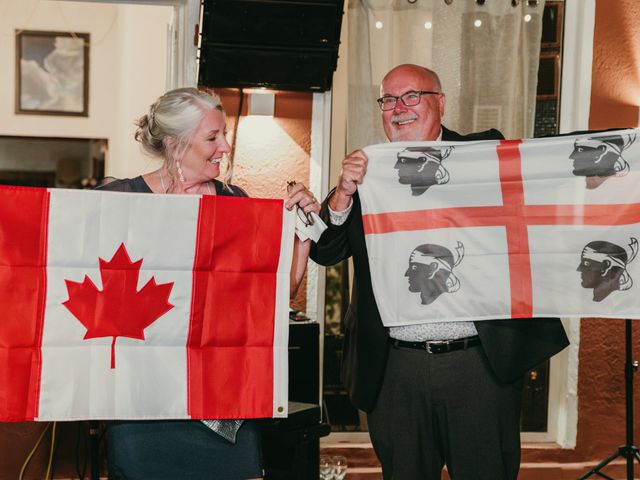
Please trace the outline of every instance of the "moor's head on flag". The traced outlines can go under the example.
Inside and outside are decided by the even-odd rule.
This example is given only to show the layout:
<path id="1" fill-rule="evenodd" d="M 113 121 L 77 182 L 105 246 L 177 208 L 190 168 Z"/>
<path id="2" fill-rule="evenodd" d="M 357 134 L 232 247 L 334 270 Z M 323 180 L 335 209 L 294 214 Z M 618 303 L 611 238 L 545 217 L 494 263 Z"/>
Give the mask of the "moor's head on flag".
<path id="1" fill-rule="evenodd" d="M 606 241 L 593 241 L 586 245 L 582 252 L 580 264 L 577 269 L 581 275 L 581 287 L 593 289 L 593 301 L 599 302 L 605 299 L 608 295 L 617 290 L 624 291 L 632 288 L 633 282 L 627 270 L 627 265 L 633 261 L 638 251 L 638 242 L 636 238 L 631 238 L 629 244 L 630 254 L 622 246 Z"/>
<path id="2" fill-rule="evenodd" d="M 587 138 L 576 138 L 574 145 L 574 149 L 569 158 L 573 161 L 573 175 L 586 177 L 586 185 L 588 189 L 594 189 L 604 182 L 610 176 L 625 176 L 631 168 L 628 163 L 622 156 L 622 152 L 634 143 L 636 136 L 627 134 Z"/>
<path id="3" fill-rule="evenodd" d="M 448 157 L 454 147 L 439 148 L 421 146 L 423 147 L 409 147 L 401 151 L 397 155 L 397 161 L 393 168 L 398 169 L 399 183 L 411 185 L 412 196 L 418 196 L 425 192 L 430 186 L 444 184 L 449 181 L 449 173 L 441 162 Z"/>
<path id="4" fill-rule="evenodd" d="M 462 260 L 464 256 L 464 247 L 461 242 L 457 242 L 456 251 L 456 259 L 449 249 L 443 246 L 434 244 L 425 244 L 417 246 L 413 251 L 409 260 L 409 267 L 405 273 L 408 278 L 410 292 L 420 292 L 422 305 L 427 305 L 433 302 L 443 293 L 452 293 L 460 289 L 460 283 L 453 270 Z"/>

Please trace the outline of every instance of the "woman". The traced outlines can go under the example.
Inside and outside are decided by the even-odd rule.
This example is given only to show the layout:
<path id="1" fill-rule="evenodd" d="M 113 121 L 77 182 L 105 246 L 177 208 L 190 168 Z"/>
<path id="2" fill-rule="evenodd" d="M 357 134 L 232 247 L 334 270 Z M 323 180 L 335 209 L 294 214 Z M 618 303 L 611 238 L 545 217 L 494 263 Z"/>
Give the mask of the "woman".
<path id="1" fill-rule="evenodd" d="M 139 478 L 210 478 L 236 480 L 262 477 L 262 468 L 259 433 L 254 421 L 219 420 L 200 421 L 170 421 L 114 422 L 109 427 L 109 468 L 111 477 L 132 479 Z M 233 167 L 229 162 L 223 181 L 218 180 L 222 159 L 232 150 L 225 136 L 225 117 L 223 108 L 218 97 L 193 88 L 182 88 L 167 92 L 152 105 L 149 112 L 138 120 L 135 137 L 149 154 L 160 158 L 164 161 L 160 169 L 132 179 L 116 180 L 100 187 L 104 190 L 169 194 L 177 193 L 237 196 L 247 196 L 243 190 L 230 183 Z M 319 212 L 320 206 L 311 193 L 300 182 L 290 188 L 285 204 L 288 209 L 297 206 L 307 212 Z M 293 296 L 303 276 L 310 248 L 310 241 L 301 242 L 296 236 L 291 274 L 291 295 Z"/>

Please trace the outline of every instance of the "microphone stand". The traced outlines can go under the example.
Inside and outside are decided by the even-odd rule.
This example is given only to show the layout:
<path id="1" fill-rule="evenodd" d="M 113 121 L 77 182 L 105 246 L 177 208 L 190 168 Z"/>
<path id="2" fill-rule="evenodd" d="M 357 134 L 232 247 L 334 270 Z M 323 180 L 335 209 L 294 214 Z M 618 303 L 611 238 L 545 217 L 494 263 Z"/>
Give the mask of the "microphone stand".
<path id="1" fill-rule="evenodd" d="M 626 459 L 627 480 L 634 480 L 634 459 L 640 462 L 640 453 L 638 448 L 633 443 L 633 376 L 638 367 L 638 362 L 632 360 L 632 321 L 626 318 L 625 342 L 626 346 L 625 373 L 626 433 L 626 444 L 619 447 L 616 452 L 604 460 L 591 470 L 577 480 L 583 480 L 595 475 L 608 480 L 614 480 L 613 478 L 599 471 L 620 456 Z"/>

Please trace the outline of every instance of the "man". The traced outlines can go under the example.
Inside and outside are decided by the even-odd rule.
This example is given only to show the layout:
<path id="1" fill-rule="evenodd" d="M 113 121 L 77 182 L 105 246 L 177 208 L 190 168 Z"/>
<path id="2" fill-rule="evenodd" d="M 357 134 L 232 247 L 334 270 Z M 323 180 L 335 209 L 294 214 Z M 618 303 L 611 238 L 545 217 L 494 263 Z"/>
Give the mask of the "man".
<path id="1" fill-rule="evenodd" d="M 342 376 L 353 404 L 368 413 L 369 431 L 375 451 L 381 462 L 385 480 L 439 480 L 444 463 L 454 480 L 516 480 L 520 460 L 519 421 L 521 398 L 521 379 L 524 373 L 566 346 L 569 342 L 558 319 L 519 319 L 427 324 L 386 329 L 383 325 L 373 294 L 357 189 L 366 174 L 367 157 L 360 149 L 344 158 L 338 184 L 325 200 L 321 213 L 329 225 L 318 243 L 312 246 L 311 257 L 320 264 L 330 265 L 352 256 L 355 268 L 351 304 L 345 320 L 345 339 Z M 415 65 L 400 65 L 389 72 L 382 81 L 380 103 L 384 131 L 390 141 L 430 140 L 465 141 L 503 138 L 497 130 L 463 136 L 440 125 L 446 100 L 437 75 L 428 69 Z"/>

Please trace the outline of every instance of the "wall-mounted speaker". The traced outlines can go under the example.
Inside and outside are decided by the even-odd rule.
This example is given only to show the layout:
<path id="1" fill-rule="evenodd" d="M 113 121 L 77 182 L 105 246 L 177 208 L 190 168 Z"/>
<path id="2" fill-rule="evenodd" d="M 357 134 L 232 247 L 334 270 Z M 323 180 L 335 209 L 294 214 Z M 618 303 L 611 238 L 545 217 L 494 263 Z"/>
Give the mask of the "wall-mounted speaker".
<path id="1" fill-rule="evenodd" d="M 204 86 L 215 87 L 260 87 L 279 90 L 324 91 L 331 89 L 333 73 L 336 68 L 344 0 L 205 0 L 204 5 L 200 56 L 199 83 Z"/>

